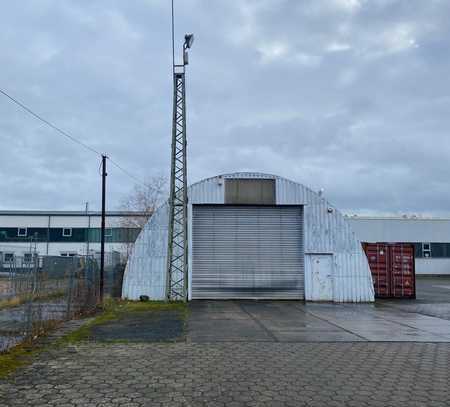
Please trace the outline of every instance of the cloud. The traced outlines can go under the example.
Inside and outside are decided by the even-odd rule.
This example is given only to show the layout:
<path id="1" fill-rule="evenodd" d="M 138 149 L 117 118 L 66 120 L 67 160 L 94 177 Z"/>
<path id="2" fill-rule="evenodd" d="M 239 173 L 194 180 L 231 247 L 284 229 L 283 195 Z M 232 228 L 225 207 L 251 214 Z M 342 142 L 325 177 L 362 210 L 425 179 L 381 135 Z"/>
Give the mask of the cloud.
<path id="1" fill-rule="evenodd" d="M 289 47 L 286 43 L 278 42 L 273 42 L 271 43 L 263 43 L 258 47 L 258 51 L 261 53 L 261 59 L 263 63 L 269 63 L 275 60 L 282 59 L 288 55 L 289 51 Z"/>
<path id="2" fill-rule="evenodd" d="M 363 3 L 359 0 L 332 0 L 332 3 L 339 8 L 348 12 L 354 12 L 361 8 Z"/>
<path id="3" fill-rule="evenodd" d="M 313 55 L 292 49 L 287 43 L 279 42 L 273 42 L 271 43 L 264 43 L 259 46 L 258 50 L 261 56 L 260 60 L 262 64 L 278 63 L 283 64 L 296 64 L 308 67 L 315 67 L 319 65 L 321 61 L 321 56 Z"/>
<path id="4" fill-rule="evenodd" d="M 381 39 L 387 51 L 392 53 L 404 51 L 412 47 L 418 47 L 418 45 L 414 35 L 414 27 L 411 25 L 402 23 L 397 25 L 391 29 L 384 32 Z"/>
<path id="5" fill-rule="evenodd" d="M 338 207 L 350 212 L 379 213 L 417 212 L 450 215 L 450 193 L 446 187 L 450 174 L 445 164 L 450 154 L 449 126 L 450 86 L 445 79 L 450 67 L 449 1 L 397 0 L 361 1 L 353 0 L 247 0 L 235 2 L 188 0 L 176 3 L 176 35 L 178 60 L 184 32 L 193 32 L 196 36 L 187 73 L 188 150 L 190 183 L 223 172 L 246 170 L 276 173 L 306 184 L 314 189 L 325 188 L 325 195 Z M 169 173 L 172 99 L 170 9 L 166 0 L 139 0 L 131 2 L 34 0 L 24 3 L 7 2 L 2 9 L 3 18 L 0 61 L 2 68 L 0 85 L 45 117 L 99 151 L 105 152 L 139 178 Z M 62 138 L 0 97 L 0 183 L 3 209 L 83 209 L 85 200 L 99 208 L 99 157 Z M 112 166 L 108 168 L 108 208 L 116 208 L 122 197 L 132 190 L 134 181 Z"/>
<path id="6" fill-rule="evenodd" d="M 375 58 L 385 57 L 389 55 L 408 51 L 419 47 L 418 41 L 416 37 L 416 33 L 417 29 L 411 24 L 401 22 L 385 28 L 377 37 L 368 38 L 365 45 L 362 44 L 359 50 L 361 55 L 370 59 Z"/>
<path id="7" fill-rule="evenodd" d="M 329 52 L 336 52 L 347 51 L 351 49 L 351 46 L 348 44 L 346 43 L 332 42 L 328 44 L 325 49 Z"/>

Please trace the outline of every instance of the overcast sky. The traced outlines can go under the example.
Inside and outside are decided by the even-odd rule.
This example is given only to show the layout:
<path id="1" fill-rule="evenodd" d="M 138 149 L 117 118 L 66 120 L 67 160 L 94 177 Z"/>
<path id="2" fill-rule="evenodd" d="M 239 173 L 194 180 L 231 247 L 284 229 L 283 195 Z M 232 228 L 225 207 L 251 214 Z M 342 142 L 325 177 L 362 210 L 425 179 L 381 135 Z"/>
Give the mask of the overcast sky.
<path id="1" fill-rule="evenodd" d="M 305 184 L 316 190 L 324 188 L 327 199 L 347 213 L 408 213 L 450 215 L 450 0 L 177 0 L 176 4 L 177 40 L 181 48 L 184 32 L 195 32 L 187 80 L 189 183 L 221 173 L 247 170 L 274 173 Z M 96 149 L 106 153 L 140 179 L 169 174 L 172 92 L 169 0 L 28 0 L 2 3 L 2 24 L 0 30 L 0 86 L 49 120 Z M 99 208 L 99 159 L 94 154 L 66 140 L 31 117 L 0 95 L 0 209 L 83 209 L 87 200 L 93 209 Z M 108 175 L 109 209 L 117 209 L 120 201 L 133 188 L 133 181 L 112 166 Z"/>

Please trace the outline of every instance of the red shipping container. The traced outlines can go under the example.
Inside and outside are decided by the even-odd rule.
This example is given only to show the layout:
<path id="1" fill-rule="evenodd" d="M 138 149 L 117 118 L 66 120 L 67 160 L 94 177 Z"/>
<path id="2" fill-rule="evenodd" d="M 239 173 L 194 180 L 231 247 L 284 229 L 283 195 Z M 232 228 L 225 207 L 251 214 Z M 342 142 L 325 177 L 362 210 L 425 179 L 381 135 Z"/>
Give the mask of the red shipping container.
<path id="1" fill-rule="evenodd" d="M 363 243 L 363 247 L 367 256 L 373 279 L 375 292 L 375 296 L 379 298 L 416 298 L 415 283 L 415 269 L 414 246 L 410 244 L 400 243 Z"/>

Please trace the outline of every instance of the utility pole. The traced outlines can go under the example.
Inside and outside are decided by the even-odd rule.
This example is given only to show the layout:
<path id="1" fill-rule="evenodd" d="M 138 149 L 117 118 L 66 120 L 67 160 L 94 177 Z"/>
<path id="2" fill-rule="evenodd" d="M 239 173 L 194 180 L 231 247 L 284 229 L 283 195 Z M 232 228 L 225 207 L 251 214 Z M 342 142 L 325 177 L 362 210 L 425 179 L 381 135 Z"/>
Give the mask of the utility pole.
<path id="1" fill-rule="evenodd" d="M 188 51 L 191 47 L 194 39 L 193 34 L 186 34 L 183 48 L 183 61 L 182 65 L 176 65 L 173 52 L 173 112 L 172 135 L 171 174 L 170 182 L 168 248 L 167 255 L 166 301 L 179 300 L 186 301 L 188 289 L 188 241 L 187 218 L 187 173 L 186 150 L 187 143 L 186 136 L 186 114 L 185 91 L 185 68 L 188 63 Z M 174 51 L 173 8 L 172 2 L 172 43 Z"/>
<path id="2" fill-rule="evenodd" d="M 107 156 L 102 154 L 102 201 L 101 224 L 101 247 L 100 270 L 100 303 L 103 303 L 104 287 L 104 277 L 105 255 L 105 229 L 106 207 L 106 175 L 107 177 L 106 168 L 106 162 Z"/>
<path id="3" fill-rule="evenodd" d="M 90 223 L 89 206 L 89 202 L 86 202 L 85 205 L 85 213 L 87 217 L 88 223 L 87 231 L 86 236 L 86 261 L 88 261 L 89 254 L 90 236 L 90 228 L 91 224 Z"/>

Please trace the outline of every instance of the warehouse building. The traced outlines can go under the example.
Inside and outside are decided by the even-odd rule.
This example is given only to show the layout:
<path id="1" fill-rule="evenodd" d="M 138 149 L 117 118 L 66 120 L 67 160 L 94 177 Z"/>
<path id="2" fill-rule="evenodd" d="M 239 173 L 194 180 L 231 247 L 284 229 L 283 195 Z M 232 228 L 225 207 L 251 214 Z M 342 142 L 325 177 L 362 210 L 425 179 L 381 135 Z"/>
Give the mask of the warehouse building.
<path id="1" fill-rule="evenodd" d="M 220 298 L 279 299 L 303 299 L 315 301 L 355 302 L 370 302 L 374 300 L 374 291 L 371 275 L 366 256 L 347 219 L 322 196 L 301 184 L 273 175 L 254 173 L 234 173 L 206 179 L 188 187 L 188 228 L 189 232 L 188 287 L 188 299 Z M 142 295 L 147 295 L 152 299 L 164 299 L 166 287 L 167 245 L 169 213 L 166 203 L 157 210 L 139 235 L 126 267 L 122 294 L 124 298 L 137 299 Z"/>
<path id="2" fill-rule="evenodd" d="M 423 218 L 415 216 L 391 217 L 382 217 L 350 216 L 348 219 L 352 228 L 355 232 L 358 239 L 363 242 L 372 243 L 378 243 L 382 242 L 391 243 L 410 243 L 414 245 L 415 249 L 415 271 L 416 275 L 450 275 L 450 219 L 438 218 Z"/>
<path id="3" fill-rule="evenodd" d="M 101 212 L 71 211 L 0 211 L 0 263 L 9 263 L 16 257 L 25 257 L 30 256 L 30 251 L 36 249 L 37 253 L 41 255 L 71 256 L 91 254 L 97 254 L 100 250 L 101 224 Z M 130 221 L 142 217 L 146 214 L 133 212 L 111 211 L 106 216 L 105 251 L 120 253 L 124 258 L 139 233 L 139 228 L 133 227 L 134 222 Z"/>

